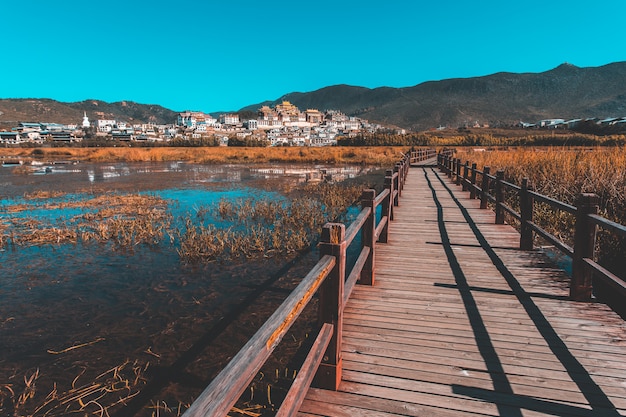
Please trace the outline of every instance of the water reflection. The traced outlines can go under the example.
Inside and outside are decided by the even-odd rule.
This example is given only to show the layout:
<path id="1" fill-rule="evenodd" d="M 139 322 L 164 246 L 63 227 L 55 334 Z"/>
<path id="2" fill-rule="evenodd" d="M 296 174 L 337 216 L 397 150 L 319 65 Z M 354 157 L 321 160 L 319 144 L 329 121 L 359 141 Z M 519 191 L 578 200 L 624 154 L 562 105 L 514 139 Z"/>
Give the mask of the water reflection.
<path id="1" fill-rule="evenodd" d="M 15 174 L 11 168 L 0 168 L 0 184 L 4 185 L 3 196 L 14 196 L 22 194 L 37 186 L 65 188 L 71 184 L 95 185 L 119 182 L 131 177 L 134 182 L 148 181 L 147 177 L 167 175 L 166 181 L 176 181 L 180 185 L 188 184 L 237 183 L 252 180 L 278 180 L 298 182 L 313 181 L 341 181 L 347 178 L 354 178 L 370 171 L 369 167 L 355 166 L 297 165 L 292 164 L 257 166 L 229 165 L 203 165 L 177 161 L 173 162 L 121 163 L 115 164 L 105 163 L 82 163 L 69 165 L 52 165 L 32 167 L 30 174 Z"/>
<path id="2" fill-rule="evenodd" d="M 85 244 L 64 244 L 13 248 L 9 245 L 0 252 L 0 386 L 7 384 L 17 387 L 29 370 L 40 369 L 43 376 L 37 385 L 44 396 L 56 386 L 62 392 L 69 389 L 74 378 L 86 369 L 85 379 L 95 376 L 127 360 L 166 366 L 174 362 L 181 351 L 185 351 L 196 336 L 224 316 L 231 306 L 254 290 L 255 286 L 282 267 L 283 261 L 253 262 L 243 260 L 229 264 L 185 265 L 168 242 L 151 246 L 141 245 L 119 252 L 96 242 Z M 68 166 L 54 166 L 44 175 L 19 175 L 8 168 L 0 169 L 0 223 L 14 217 L 47 221 L 66 221 L 85 212 L 89 209 L 59 208 L 63 202 L 87 199 L 102 192 L 132 192 L 157 194 L 170 202 L 169 208 L 174 218 L 197 214 L 200 207 L 215 204 L 222 199 L 262 198 L 281 199 L 276 182 L 330 181 L 356 177 L 370 171 L 364 167 L 301 166 L 295 165 L 269 166 L 203 165 L 180 162 L 106 164 L 84 163 Z M 61 196 L 42 199 L 28 199 L 25 195 L 41 190 L 65 192 Z M 57 356 L 48 352 L 98 340 L 98 343 Z M 9 214 L 5 207 L 21 203 L 29 204 L 29 210 Z M 198 362 L 200 366 L 213 367 L 214 357 Z M 57 208 L 46 207 L 46 203 L 55 203 Z"/>

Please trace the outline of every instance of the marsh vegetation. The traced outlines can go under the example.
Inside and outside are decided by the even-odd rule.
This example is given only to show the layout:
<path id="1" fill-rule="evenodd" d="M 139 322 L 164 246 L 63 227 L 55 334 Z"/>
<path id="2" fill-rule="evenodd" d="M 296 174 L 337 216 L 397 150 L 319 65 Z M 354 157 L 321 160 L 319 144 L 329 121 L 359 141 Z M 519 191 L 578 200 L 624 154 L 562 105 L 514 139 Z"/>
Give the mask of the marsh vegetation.
<path id="1" fill-rule="evenodd" d="M 621 224 L 626 224 L 626 147 L 592 148 L 577 148 L 549 147 L 547 148 L 516 148 L 475 152 L 471 149 L 459 150 L 457 156 L 463 161 L 476 162 L 479 169 L 489 165 L 493 174 L 498 170 L 504 170 L 506 180 L 516 184 L 521 184 L 523 178 L 528 178 L 532 187 L 539 193 L 574 206 L 579 193 L 596 193 L 599 197 L 599 215 Z M 625 280 L 626 262 L 626 242 L 614 234 L 601 229 L 598 231 L 597 252 L 600 262 Z M 563 212 L 558 212 L 541 203 L 535 203 L 534 219 L 542 228 L 559 237 L 567 243 L 573 246 L 574 216 Z M 518 210 L 518 200 L 514 195 L 510 195 L 507 203 Z"/>
<path id="2" fill-rule="evenodd" d="M 237 167 L 188 167 L 180 165 L 88 165 L 78 168 L 41 176 L 13 174 L 10 167 L 3 171 L 4 193 L 0 205 L 0 271 L 2 275 L 0 321 L 0 416 L 122 415 L 128 413 L 139 416 L 180 416 L 204 385 L 257 329 L 316 260 L 314 247 L 323 223 L 349 214 L 348 208 L 359 198 L 361 191 L 383 178 L 358 175 L 344 181 L 304 181 L 304 174 L 288 177 L 293 167 L 238 171 Z M 248 396 L 248 415 L 260 414 L 279 402 L 282 388 L 294 376 L 294 356 L 305 341 L 311 321 L 297 328 Z M 224 319 L 232 324 L 223 328 Z M 359 168 L 362 175 L 369 169 Z"/>

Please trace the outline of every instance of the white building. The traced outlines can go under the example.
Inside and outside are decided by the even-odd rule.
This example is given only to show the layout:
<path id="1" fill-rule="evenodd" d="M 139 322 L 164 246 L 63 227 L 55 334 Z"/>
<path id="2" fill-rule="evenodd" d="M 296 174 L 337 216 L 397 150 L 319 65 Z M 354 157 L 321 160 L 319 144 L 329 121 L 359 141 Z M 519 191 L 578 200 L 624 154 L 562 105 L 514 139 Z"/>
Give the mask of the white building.
<path id="1" fill-rule="evenodd" d="M 248 130 L 257 130 L 259 127 L 259 121 L 254 119 L 250 119 L 245 122 L 245 126 L 246 126 Z"/>
<path id="2" fill-rule="evenodd" d="M 106 133 L 110 133 L 113 128 L 116 124 L 116 120 L 115 120 L 98 119 L 96 123 L 97 131 L 99 132 Z"/>
<path id="3" fill-rule="evenodd" d="M 91 125 L 86 114 L 86 112 L 84 112 L 84 114 L 82 124 L 82 128 L 90 128 Z"/>
<path id="4" fill-rule="evenodd" d="M 219 122 L 223 125 L 230 125 L 232 126 L 237 125 L 240 123 L 239 116 L 238 114 L 221 114 L 219 117 Z"/>

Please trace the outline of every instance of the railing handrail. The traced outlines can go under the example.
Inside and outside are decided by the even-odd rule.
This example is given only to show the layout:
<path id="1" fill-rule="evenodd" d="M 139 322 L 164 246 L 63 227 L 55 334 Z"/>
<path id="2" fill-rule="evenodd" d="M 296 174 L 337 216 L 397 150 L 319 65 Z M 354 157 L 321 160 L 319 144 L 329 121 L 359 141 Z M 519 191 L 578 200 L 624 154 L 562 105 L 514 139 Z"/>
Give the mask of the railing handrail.
<path id="1" fill-rule="evenodd" d="M 225 416 L 260 369 L 279 342 L 328 275 L 336 263 L 336 258 L 327 255 L 322 258 L 268 320 L 264 324 L 194 402 L 184 415 L 190 416 Z"/>
<path id="2" fill-rule="evenodd" d="M 275 348 L 316 292 L 320 293 L 320 331 L 277 416 L 289 416 L 297 409 L 314 377 L 323 388 L 336 390 L 341 377 L 341 338 L 343 309 L 356 282 L 373 286 L 375 279 L 374 257 L 376 241 L 388 242 L 387 226 L 393 218 L 393 207 L 398 205 L 411 161 L 429 159 L 435 156 L 437 151 L 430 149 L 404 155 L 392 170 L 386 170 L 384 190 L 377 196 L 375 190 L 364 190 L 361 199 L 362 209 L 347 230 L 343 224 L 329 223 L 324 226 L 320 244 L 320 260 L 273 314 L 193 403 L 183 416 L 189 417 L 204 416 L 219 417 L 227 414 L 256 375 Z M 362 235 L 360 253 L 348 276 L 346 269 L 346 251 L 360 231 Z M 378 206 L 382 206 L 381 218 L 377 226 L 376 215 Z"/>
<path id="3" fill-rule="evenodd" d="M 626 282 L 594 261 L 594 251 L 597 225 L 623 237 L 626 236 L 626 226 L 597 215 L 597 197 L 593 194 L 581 194 L 575 206 L 533 191 L 525 178 L 521 186 L 504 180 L 504 171 L 498 171 L 496 176 L 490 175 L 490 168 L 486 166 L 480 170 L 468 161 L 461 165 L 461 159 L 454 159 L 450 153 L 440 153 L 438 160 L 438 167 L 451 178 L 455 177 L 456 185 L 462 185 L 464 191 L 469 190 L 471 199 L 480 196 L 482 208 L 486 208 L 488 201 L 495 203 L 496 223 L 501 225 L 504 221 L 504 211 L 520 222 L 520 248 L 526 250 L 533 249 L 533 232 L 554 245 L 559 251 L 573 259 L 573 274 L 570 289 L 570 297 L 576 300 L 590 300 L 592 292 L 592 276 L 595 274 L 626 298 Z M 545 204 L 556 210 L 567 212 L 576 216 L 576 229 L 574 239 L 575 243 L 573 248 L 554 235 L 548 232 L 533 222 L 533 205 L 535 200 Z M 520 213 L 505 204 L 503 187 L 518 193 L 520 204 Z M 481 185 L 477 186 L 476 175 L 481 175 Z M 494 182 L 495 196 L 489 191 Z"/>

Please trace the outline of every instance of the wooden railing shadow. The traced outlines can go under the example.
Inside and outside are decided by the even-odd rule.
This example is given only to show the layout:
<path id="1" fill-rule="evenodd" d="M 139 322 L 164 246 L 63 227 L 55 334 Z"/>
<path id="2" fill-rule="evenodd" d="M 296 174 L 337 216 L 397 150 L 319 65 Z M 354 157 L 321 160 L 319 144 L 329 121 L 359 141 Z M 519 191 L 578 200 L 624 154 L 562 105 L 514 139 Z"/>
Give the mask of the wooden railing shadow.
<path id="1" fill-rule="evenodd" d="M 588 301 L 592 299 L 594 278 L 612 290 L 622 303 L 626 296 L 626 282 L 621 278 L 597 262 L 595 254 L 597 229 L 600 227 L 622 238 L 626 238 L 626 226 L 614 222 L 598 215 L 598 196 L 591 193 L 580 193 L 574 206 L 535 192 L 526 177 L 519 186 L 504 180 L 504 170 L 497 171 L 494 177 L 490 172 L 490 167 L 486 166 L 479 170 L 476 163 L 465 162 L 453 157 L 452 153 L 439 153 L 438 158 L 438 166 L 456 185 L 460 185 L 464 191 L 469 191 L 469 199 L 480 199 L 480 208 L 486 208 L 490 202 L 495 205 L 495 224 L 504 224 L 505 213 L 520 224 L 520 249 L 532 251 L 535 234 L 547 241 L 562 253 L 572 259 L 572 277 L 570 287 L 570 298 L 579 301 Z M 533 221 L 536 202 L 542 203 L 554 210 L 569 213 L 575 217 L 574 247 L 570 246 L 553 234 L 549 233 Z M 505 190 L 518 196 L 519 213 L 504 202 Z M 625 311 L 617 311 L 623 315 Z"/>
<path id="2" fill-rule="evenodd" d="M 452 385 L 453 392 L 484 401 L 496 403 L 500 415 L 523 415 L 522 410 L 532 410 L 557 415 L 561 415 L 573 412 L 577 415 L 587 415 L 620 416 L 614 405 L 608 397 L 569 348 L 533 299 L 538 297 L 524 289 L 516 277 L 497 254 L 467 210 L 441 178 L 437 175 L 462 214 L 479 244 L 511 289 L 511 294 L 515 296 L 548 346 L 587 401 L 592 410 L 560 404 L 556 402 L 536 399 L 532 401 L 524 401 L 530 397 L 516 395 L 512 390 L 506 374 L 501 369 L 501 363 L 482 320 L 472 294 L 475 290 L 468 285 L 462 270 L 451 247 L 441 212 L 441 205 L 432 186 L 433 197 L 438 208 L 439 228 L 446 253 L 454 275 L 457 288 L 460 293 L 469 318 L 481 354 L 492 378 L 494 389 L 490 391 L 461 385 Z M 445 173 L 445 168 L 441 167 Z"/>
<path id="3" fill-rule="evenodd" d="M 320 260 L 274 313 L 193 403 L 183 416 L 206 416 L 215 417 L 226 416 L 295 321 L 317 292 L 319 296 L 318 320 L 320 329 L 306 358 L 276 416 L 290 416 L 296 413 L 312 383 L 321 388 L 336 390 L 341 380 L 342 368 L 341 344 L 343 321 L 343 309 L 356 283 L 364 285 L 375 285 L 375 242 L 386 243 L 389 238 L 389 222 L 393 220 L 394 205 L 398 207 L 410 165 L 419 161 L 436 157 L 436 150 L 429 149 L 412 151 L 403 156 L 395 165 L 394 169 L 386 171 L 384 190 L 377 196 L 375 190 L 364 190 L 361 199 L 361 211 L 349 227 L 339 223 L 328 223 L 323 227 L 320 244 Z M 350 272 L 346 267 L 346 254 L 348 248 L 361 233 L 361 250 Z M 380 218 L 377 222 L 377 209 L 380 205 L 381 209 Z"/>

